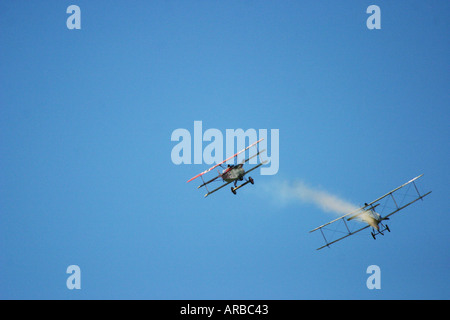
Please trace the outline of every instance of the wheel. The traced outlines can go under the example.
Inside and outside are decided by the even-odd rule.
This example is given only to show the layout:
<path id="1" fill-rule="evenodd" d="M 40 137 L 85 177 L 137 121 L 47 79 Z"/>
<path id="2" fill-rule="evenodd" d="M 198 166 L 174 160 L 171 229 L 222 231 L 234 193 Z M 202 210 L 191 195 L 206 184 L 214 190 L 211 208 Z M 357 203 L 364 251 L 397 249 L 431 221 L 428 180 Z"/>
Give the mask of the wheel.
<path id="1" fill-rule="evenodd" d="M 248 179 L 252 185 L 253 183 L 254 185 L 254 181 L 252 177 L 249 177 Z"/>
<path id="2" fill-rule="evenodd" d="M 371 234 L 374 240 L 376 240 L 376 239 L 375 235 L 372 231 Z"/>
<path id="3" fill-rule="evenodd" d="M 231 189 L 232 193 L 236 195 L 236 191 L 232 186 Z"/>

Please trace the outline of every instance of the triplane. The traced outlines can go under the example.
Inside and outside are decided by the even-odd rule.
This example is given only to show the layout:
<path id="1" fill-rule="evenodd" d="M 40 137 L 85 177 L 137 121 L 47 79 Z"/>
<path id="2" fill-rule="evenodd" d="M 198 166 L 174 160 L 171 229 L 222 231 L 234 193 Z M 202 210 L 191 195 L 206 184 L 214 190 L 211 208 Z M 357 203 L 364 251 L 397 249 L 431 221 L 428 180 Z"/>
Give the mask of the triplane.
<path id="1" fill-rule="evenodd" d="M 263 161 L 258 164 L 247 171 L 244 170 L 243 165 L 250 160 L 259 155 L 265 151 L 265 149 L 259 151 L 259 147 L 256 154 L 246 159 L 240 163 L 236 165 L 224 165 L 224 163 L 236 157 L 243 152 L 256 145 L 264 139 L 260 139 L 234 155 L 217 164 L 201 173 L 186 181 L 189 182 L 201 176 L 203 183 L 197 188 L 205 187 L 207 191 L 205 197 L 217 191 L 233 182 L 234 182 L 234 187 L 231 187 L 231 192 L 235 195 L 237 190 L 243 187 L 249 183 L 254 184 L 254 180 L 252 177 L 244 178 L 247 174 L 261 166 L 268 161 Z M 210 171 L 214 169 L 219 166 L 224 170 L 221 173 L 218 169 L 218 175 L 215 177 L 205 182 L 203 175 Z M 225 183 L 219 187 L 211 191 L 208 190 L 207 185 L 216 180 L 220 177 Z M 243 181 L 245 178 L 245 182 L 237 186 L 237 181 Z"/>
<path id="2" fill-rule="evenodd" d="M 390 216 L 406 207 L 430 194 L 430 191 L 422 195 L 420 194 L 415 181 L 424 175 L 423 174 L 407 182 L 377 199 L 352 212 L 349 213 L 316 228 L 310 231 L 310 233 L 315 231 L 320 230 L 326 244 L 316 249 L 319 250 L 357 233 L 369 227 L 372 227 L 371 235 L 375 240 L 377 235 L 384 235 L 385 231 L 391 232 L 388 225 L 383 223 L 385 220 L 389 220 Z M 355 230 L 349 223 L 353 220 L 368 224 L 363 227 L 358 226 Z M 383 217 L 374 210 L 378 207 L 389 212 Z M 338 234 L 338 238 L 335 239 L 336 234 Z M 328 239 L 326 236 L 326 231 L 327 233 Z"/>

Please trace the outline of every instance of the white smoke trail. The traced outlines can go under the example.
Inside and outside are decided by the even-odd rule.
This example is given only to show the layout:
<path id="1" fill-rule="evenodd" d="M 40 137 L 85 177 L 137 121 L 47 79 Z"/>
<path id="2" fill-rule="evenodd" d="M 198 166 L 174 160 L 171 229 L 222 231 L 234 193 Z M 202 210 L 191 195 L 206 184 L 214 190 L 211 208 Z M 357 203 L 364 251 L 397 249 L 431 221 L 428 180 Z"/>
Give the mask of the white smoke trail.
<path id="1" fill-rule="evenodd" d="M 301 202 L 315 205 L 322 210 L 326 212 L 332 212 L 341 215 L 357 210 L 359 207 L 328 192 L 310 187 L 301 181 L 296 181 L 292 183 L 286 181 L 280 185 L 279 188 L 276 188 L 275 194 L 281 197 L 282 200 L 296 200 Z"/>

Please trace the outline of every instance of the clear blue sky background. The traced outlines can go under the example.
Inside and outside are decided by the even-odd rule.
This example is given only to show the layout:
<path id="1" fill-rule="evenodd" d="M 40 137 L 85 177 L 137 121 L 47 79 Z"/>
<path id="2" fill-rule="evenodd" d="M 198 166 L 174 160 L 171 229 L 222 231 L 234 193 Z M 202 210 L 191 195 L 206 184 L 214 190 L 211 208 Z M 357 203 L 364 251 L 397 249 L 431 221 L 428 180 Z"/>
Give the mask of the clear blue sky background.
<path id="1" fill-rule="evenodd" d="M 449 111 L 449 1 L 80 1 L 71 1 L 1 1 L 0 12 L 0 298 L 7 299 L 361 299 L 449 299 Z M 187 179 L 206 169 L 208 165 L 173 165 L 169 154 L 176 143 L 169 139 L 177 127 L 193 131 L 194 120 L 203 120 L 203 129 L 280 129 L 280 170 L 276 176 L 253 175 L 256 185 L 241 189 L 236 197 L 227 189 L 207 198 Z M 330 249 L 314 250 L 322 244 L 320 234 L 308 234 L 309 230 L 336 217 L 313 206 L 299 203 L 282 204 L 266 190 L 280 181 L 302 181 L 358 204 L 370 201 L 421 173 L 420 190 L 434 193 L 391 218 L 391 233 L 373 242 L 368 231 L 345 240 Z M 81 290 L 66 289 L 66 268 L 73 264 L 81 266 Z M 73 3 L 81 7 L 81 30 L 66 29 L 67 7 Z M 367 7 L 373 3 L 381 7 L 381 30 L 366 29 Z M 366 289 L 367 267 L 374 264 L 381 268 L 381 290 Z"/>

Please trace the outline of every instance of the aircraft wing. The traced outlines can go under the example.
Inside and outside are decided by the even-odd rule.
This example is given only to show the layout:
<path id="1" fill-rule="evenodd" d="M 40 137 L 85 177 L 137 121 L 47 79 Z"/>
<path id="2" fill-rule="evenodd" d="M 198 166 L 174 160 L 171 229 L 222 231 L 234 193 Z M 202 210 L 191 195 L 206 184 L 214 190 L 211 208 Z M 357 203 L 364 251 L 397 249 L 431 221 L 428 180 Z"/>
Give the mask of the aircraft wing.
<path id="1" fill-rule="evenodd" d="M 242 161 L 241 164 L 244 164 L 255 157 L 266 151 L 266 149 L 262 149 L 264 150 L 259 151 L 254 155 Z M 267 162 L 266 160 L 265 163 Z"/>
<path id="2" fill-rule="evenodd" d="M 381 214 L 383 220 L 421 199 L 430 194 L 432 192 L 430 191 L 424 194 L 420 194 L 415 181 L 424 175 L 423 174 L 414 178 L 373 201 L 356 210 L 342 216 L 318 227 L 310 231 L 310 233 L 320 230 L 324 240 L 325 240 L 325 245 L 316 249 L 318 250 L 337 242 L 345 238 L 361 231 L 369 227 L 369 225 L 360 228 L 360 225 L 355 228 L 352 219 L 356 222 L 362 222 L 357 219 L 355 219 L 366 212 L 374 209 L 379 206 L 378 213 Z"/>
<path id="3" fill-rule="evenodd" d="M 382 196 L 368 204 L 363 207 L 364 208 L 370 206 L 375 203 L 391 195 L 395 192 L 408 185 L 412 183 L 416 189 L 417 193 L 418 193 L 417 187 L 416 186 L 414 182 L 415 181 L 423 176 L 423 174 L 420 175 L 414 178 L 400 186 Z"/>
<path id="4" fill-rule="evenodd" d="M 215 177 L 206 182 L 205 182 L 199 186 L 198 185 L 198 189 L 209 184 L 210 183 L 214 181 L 223 175 L 220 174 Z"/>
<path id="5" fill-rule="evenodd" d="M 217 188 L 205 194 L 204 198 L 205 196 L 205 198 L 211 194 L 217 191 L 231 183 L 233 181 L 225 183 L 224 184 Z"/>
<path id="6" fill-rule="evenodd" d="M 425 194 L 420 196 L 412 201 L 400 207 L 399 207 L 390 213 L 386 215 L 383 217 L 384 219 L 389 217 L 390 216 L 403 209 L 415 202 L 419 200 L 423 200 L 423 198 L 431 193 L 433 191 L 430 191 Z"/>
<path id="7" fill-rule="evenodd" d="M 265 164 L 266 163 L 268 162 L 266 161 L 264 161 L 260 163 L 244 173 L 247 174 L 261 166 Z"/>
<path id="8" fill-rule="evenodd" d="M 349 233 L 339 238 L 329 242 L 326 241 L 326 244 L 316 249 L 319 250 L 325 247 L 329 247 L 330 245 L 335 243 L 346 238 L 359 232 L 367 228 L 369 228 L 369 225 L 367 225 L 357 230 L 352 232 L 347 232 Z M 324 237 L 325 239 L 325 236 Z"/>

